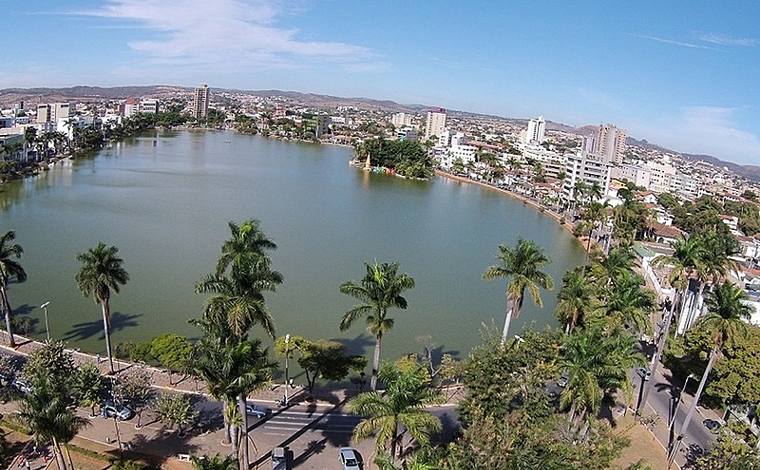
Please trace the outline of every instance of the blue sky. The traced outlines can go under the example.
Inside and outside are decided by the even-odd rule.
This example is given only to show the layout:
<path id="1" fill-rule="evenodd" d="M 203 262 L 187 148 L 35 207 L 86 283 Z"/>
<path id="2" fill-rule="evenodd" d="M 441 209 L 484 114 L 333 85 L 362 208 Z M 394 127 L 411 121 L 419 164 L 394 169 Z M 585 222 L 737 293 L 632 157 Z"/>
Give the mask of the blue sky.
<path id="1" fill-rule="evenodd" d="M 730 161 L 760 165 L 760 2 L 745 0 L 730 2 L 700 1 L 573 2 L 509 1 L 456 2 L 371 0 L 81 0 L 74 2 L 33 0 L 4 2 L 3 18 L 5 45 L 0 60 L 0 87 L 95 85 L 104 86 L 163 84 L 193 86 L 206 81 L 212 88 L 277 89 L 391 100 L 520 118 L 544 115 L 547 119 L 575 126 L 608 122 L 627 129 L 629 135 L 685 152 L 711 154 Z"/>

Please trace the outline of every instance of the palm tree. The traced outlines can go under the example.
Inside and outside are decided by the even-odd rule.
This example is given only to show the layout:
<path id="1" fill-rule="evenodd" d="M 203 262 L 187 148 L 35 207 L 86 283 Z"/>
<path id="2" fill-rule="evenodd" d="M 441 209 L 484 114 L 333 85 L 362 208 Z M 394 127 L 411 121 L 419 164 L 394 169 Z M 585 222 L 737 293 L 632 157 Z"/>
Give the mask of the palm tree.
<path id="1" fill-rule="evenodd" d="M 697 324 L 697 328 L 709 332 L 712 342 L 712 349 L 694 399 L 690 407 L 675 443 L 669 456 L 669 461 L 672 462 L 676 456 L 684 435 L 691 421 L 709 375 L 716 361 L 722 354 L 724 346 L 731 346 L 737 339 L 746 337 L 749 330 L 747 323 L 754 309 L 751 305 L 747 304 L 748 296 L 741 287 L 735 286 L 728 281 L 717 285 L 708 293 L 706 299 L 707 313 L 700 318 Z"/>
<path id="2" fill-rule="evenodd" d="M 591 265 L 590 274 L 600 287 L 605 287 L 611 284 L 618 278 L 631 272 L 634 266 L 638 265 L 636 256 L 630 248 L 622 247 L 612 249 L 609 254 Z"/>
<path id="3" fill-rule="evenodd" d="M 108 246 L 101 242 L 84 253 L 77 254 L 76 259 L 83 264 L 75 277 L 78 287 L 85 297 L 92 295 L 95 302 L 101 304 L 105 341 L 110 370 L 110 374 L 114 374 L 114 370 L 110 340 L 110 306 L 109 302 L 112 291 L 118 294 L 121 286 L 126 284 L 129 279 L 129 275 L 123 267 L 123 260 L 117 256 L 118 248 L 114 246 Z"/>
<path id="4" fill-rule="evenodd" d="M 212 457 L 205 455 L 201 457 L 191 455 L 190 459 L 194 466 L 198 470 L 234 470 L 238 468 L 238 462 L 234 457 L 230 456 L 223 458 L 218 454 L 217 454 Z"/>
<path id="5" fill-rule="evenodd" d="M 584 263 L 584 272 L 589 259 L 591 248 L 593 231 L 596 227 L 597 222 L 604 222 L 607 217 L 607 210 L 608 204 L 605 202 L 604 204 L 594 201 L 586 205 L 584 209 L 583 219 L 589 223 L 589 228 L 586 253 Z"/>
<path id="6" fill-rule="evenodd" d="M 633 367 L 645 364 L 645 356 L 636 352 L 638 344 L 635 336 L 624 332 L 610 336 L 599 327 L 592 326 L 568 336 L 564 345 L 559 365 L 567 374 L 568 381 L 560 397 L 560 409 L 569 409 L 571 419 L 578 429 L 586 417 L 596 415 L 600 409 L 605 396 L 611 396 L 621 388 L 628 399 L 632 394 L 632 383 L 629 372 Z"/>
<path id="7" fill-rule="evenodd" d="M 511 320 L 518 317 L 523 304 L 525 288 L 527 288 L 535 304 L 539 307 L 543 306 L 539 291 L 539 287 L 549 290 L 553 289 L 553 281 L 551 276 L 540 270 L 552 261 L 545 255 L 543 249 L 535 244 L 532 240 L 525 240 L 519 237 L 517 244 L 514 248 L 503 244 L 499 245 L 499 252 L 495 258 L 501 264 L 491 266 L 485 270 L 482 276 L 485 280 L 500 278 L 511 278 L 507 288 L 507 306 L 505 324 L 502 337 L 502 342 L 506 341 Z"/>
<path id="8" fill-rule="evenodd" d="M 274 250 L 277 248 L 276 244 L 266 237 L 265 233 L 259 228 L 260 222 L 256 219 L 251 219 L 243 222 L 240 226 L 231 221 L 228 224 L 232 236 L 222 244 L 221 251 L 222 253 L 217 263 L 217 267 L 216 271 L 217 275 L 222 275 L 230 265 L 235 269 L 239 269 L 251 263 L 256 263 L 263 257 L 267 257 L 265 252 L 269 250 Z M 281 275 L 275 272 L 276 275 L 282 283 Z"/>
<path id="9" fill-rule="evenodd" d="M 376 338 L 373 360 L 373 366 L 371 380 L 371 390 L 376 390 L 378 369 L 380 363 L 381 343 L 383 335 L 394 327 L 394 320 L 387 317 L 387 310 L 392 307 L 407 309 L 407 301 L 401 294 L 405 291 L 415 287 L 414 279 L 405 273 L 398 274 L 399 262 L 375 264 L 364 263 L 366 272 L 359 284 L 352 281 L 346 281 L 340 287 L 340 292 L 358 299 L 363 302 L 349 310 L 343 315 L 340 325 L 340 330 L 345 331 L 349 329 L 355 320 L 366 315 L 367 331 Z"/>
<path id="10" fill-rule="evenodd" d="M 264 262 L 249 267 L 249 271 L 234 272 L 227 276 L 210 275 L 197 284 L 195 289 L 196 293 L 214 293 L 204 304 L 203 318 L 209 322 L 219 324 L 223 318 L 233 336 L 228 339 L 232 340 L 240 340 L 244 338 L 252 326 L 257 324 L 261 326 L 270 338 L 275 338 L 275 330 L 274 321 L 268 310 L 266 302 L 260 289 L 262 283 L 261 279 L 266 277 L 270 271 Z"/>
<path id="11" fill-rule="evenodd" d="M 0 292 L 6 327 L 9 337 L 9 343 L 12 348 L 16 346 L 11 326 L 11 307 L 8 299 L 7 290 L 9 282 L 13 277 L 17 283 L 25 282 L 27 278 L 26 272 L 20 264 L 11 258 L 20 258 L 23 253 L 23 248 L 18 244 L 12 243 L 15 238 L 15 231 L 8 231 L 0 237 Z"/>
<path id="12" fill-rule="evenodd" d="M 46 375 L 43 375 L 36 380 L 34 389 L 25 396 L 20 405 L 20 416 L 27 424 L 38 445 L 43 445 L 52 440 L 53 449 L 59 470 L 67 470 L 67 463 L 63 456 L 61 446 L 70 442 L 81 429 L 89 424 L 88 420 L 76 414 L 76 409 L 66 394 L 52 385 Z"/>
<path id="13" fill-rule="evenodd" d="M 557 296 L 559 301 L 555 310 L 555 314 L 560 322 L 565 325 L 565 333 L 570 334 L 577 325 L 582 324 L 584 315 L 592 309 L 594 287 L 589 281 L 588 277 L 583 275 L 580 270 L 576 269 L 567 272 L 563 280 L 563 287 L 559 292 Z"/>
<path id="14" fill-rule="evenodd" d="M 599 296 L 600 304 L 595 310 L 590 322 L 601 324 L 608 333 L 621 330 L 629 327 L 640 333 L 645 332 L 649 333 L 651 329 L 650 314 L 656 309 L 656 301 L 652 292 L 644 288 L 644 280 L 641 275 L 626 272 L 626 274 L 616 279 L 612 286 L 603 288 Z"/>
<path id="15" fill-rule="evenodd" d="M 239 436 L 243 439 L 242 451 L 244 468 L 248 468 L 248 454 L 246 398 L 249 393 L 262 388 L 270 382 L 276 364 L 268 359 L 268 349 L 261 349 L 261 340 L 243 341 L 231 344 L 226 344 L 218 338 L 207 337 L 199 341 L 194 368 L 199 377 L 206 382 L 210 393 L 213 397 L 223 402 L 225 409 L 226 434 L 233 446 L 233 453 L 237 455 L 238 439 L 231 430 L 236 414 L 241 419 Z M 237 414 L 234 410 L 236 401 L 238 406 Z"/>
<path id="16" fill-rule="evenodd" d="M 383 394 L 373 391 L 358 395 L 348 402 L 348 407 L 351 413 L 364 417 L 354 430 L 354 439 L 362 440 L 375 435 L 378 450 L 385 450 L 390 443 L 390 457 L 395 460 L 402 450 L 401 442 L 405 431 L 420 444 L 425 446 L 429 441 L 431 432 L 440 431 L 442 427 L 438 418 L 425 409 L 426 406 L 441 402 L 440 395 L 428 386 L 429 380 L 426 371 L 420 366 L 402 372 L 391 364 L 384 363 L 379 373 L 380 379 L 386 387 Z M 405 428 L 404 433 L 400 430 L 401 425 Z"/>

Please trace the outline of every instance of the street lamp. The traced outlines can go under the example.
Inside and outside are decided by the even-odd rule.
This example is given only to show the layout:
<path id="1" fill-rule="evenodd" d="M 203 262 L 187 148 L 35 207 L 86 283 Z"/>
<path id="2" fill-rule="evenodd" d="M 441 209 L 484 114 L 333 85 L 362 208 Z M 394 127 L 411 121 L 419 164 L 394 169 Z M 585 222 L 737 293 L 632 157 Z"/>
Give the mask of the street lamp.
<path id="1" fill-rule="evenodd" d="M 289 374 L 289 352 L 290 334 L 286 334 L 285 341 L 285 384 L 284 405 L 288 407 L 288 396 Z"/>
<path id="2" fill-rule="evenodd" d="M 46 330 L 46 335 L 47 341 L 50 341 L 49 327 L 48 318 L 48 312 L 47 308 L 50 303 L 49 301 L 45 301 L 40 307 L 40 308 L 44 309 L 44 313 Z"/>
<path id="3" fill-rule="evenodd" d="M 670 420 L 668 428 L 670 434 L 673 428 L 676 416 L 678 407 L 681 401 L 681 397 L 683 393 L 685 393 L 689 380 L 694 378 L 694 374 L 689 374 L 686 379 L 684 385 L 681 390 L 682 391 L 678 394 L 674 408 L 673 414 Z"/>

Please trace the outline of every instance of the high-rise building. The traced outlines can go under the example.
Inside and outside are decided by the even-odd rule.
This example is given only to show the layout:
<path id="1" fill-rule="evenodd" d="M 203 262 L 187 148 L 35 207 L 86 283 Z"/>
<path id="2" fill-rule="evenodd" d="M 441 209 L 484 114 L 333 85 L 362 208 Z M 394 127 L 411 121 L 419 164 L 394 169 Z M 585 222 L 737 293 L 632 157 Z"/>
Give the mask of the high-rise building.
<path id="1" fill-rule="evenodd" d="M 576 155 L 565 155 L 566 165 L 565 171 L 566 175 L 563 191 L 565 199 L 574 201 L 578 199 L 575 193 L 576 184 L 581 181 L 587 186 L 590 187 L 595 185 L 599 187 L 602 196 L 606 195 L 609 189 L 610 177 L 610 163 L 601 160 L 598 155 L 588 154 L 580 150 Z"/>
<path id="2" fill-rule="evenodd" d="M 44 123 L 51 123 L 55 126 L 60 119 L 68 119 L 70 115 L 69 113 L 70 107 L 70 103 L 54 103 L 52 104 L 39 104 L 37 108 L 37 123 L 43 124 Z"/>
<path id="3" fill-rule="evenodd" d="M 139 105 L 137 101 L 133 98 L 129 98 L 122 104 L 121 109 L 123 116 L 129 117 L 137 113 L 139 109 Z"/>
<path id="4" fill-rule="evenodd" d="M 440 136 L 444 132 L 446 124 L 446 112 L 442 107 L 435 111 L 428 111 L 427 114 L 426 120 L 425 139 L 429 139 L 433 136 Z"/>
<path id="5" fill-rule="evenodd" d="M 601 125 L 600 124 L 593 152 L 599 155 L 604 161 L 620 163 L 624 154 L 626 147 L 626 131 L 618 128 L 611 124 Z"/>
<path id="6" fill-rule="evenodd" d="M 403 127 L 412 125 L 412 120 L 413 116 L 409 114 L 403 113 L 396 113 L 391 116 L 391 124 L 398 129 Z"/>
<path id="7" fill-rule="evenodd" d="M 39 104 L 37 107 L 37 123 L 41 124 L 50 122 L 51 108 L 49 104 Z"/>
<path id="8" fill-rule="evenodd" d="M 543 116 L 539 116 L 538 119 L 533 119 L 529 120 L 525 137 L 524 143 L 529 144 L 533 142 L 537 144 L 541 144 L 544 140 L 545 132 L 545 121 Z"/>
<path id="9" fill-rule="evenodd" d="M 195 88 L 194 93 L 193 116 L 197 119 L 204 117 L 207 115 L 209 103 L 209 87 L 205 83 L 200 86 Z"/>

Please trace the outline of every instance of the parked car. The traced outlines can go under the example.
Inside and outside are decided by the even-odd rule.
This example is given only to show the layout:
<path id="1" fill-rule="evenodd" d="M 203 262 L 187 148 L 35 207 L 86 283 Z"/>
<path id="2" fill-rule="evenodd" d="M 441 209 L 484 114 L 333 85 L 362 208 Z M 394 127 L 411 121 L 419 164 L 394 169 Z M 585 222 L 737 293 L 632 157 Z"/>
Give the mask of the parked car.
<path id="1" fill-rule="evenodd" d="M 640 367 L 636 369 L 638 375 L 644 379 L 644 381 L 649 381 L 651 377 L 651 372 L 648 368 L 642 367 Z"/>
<path id="2" fill-rule="evenodd" d="M 134 411 L 128 407 L 122 404 L 118 404 L 111 400 L 107 400 L 101 404 L 100 410 L 101 414 L 104 418 L 111 418 L 115 416 L 118 420 L 127 420 L 131 419 L 134 415 Z"/>
<path id="3" fill-rule="evenodd" d="M 250 403 L 246 403 L 246 414 L 258 418 L 262 418 L 267 416 L 271 414 L 271 409 L 261 405 Z"/>
<path id="4" fill-rule="evenodd" d="M 288 470 L 288 466 L 287 451 L 285 447 L 277 447 L 272 450 L 271 456 L 272 466 L 272 470 Z"/>
<path id="5" fill-rule="evenodd" d="M 356 452 L 353 448 L 345 447 L 339 449 L 338 459 L 342 466 L 342 470 L 360 470 L 360 465 L 358 457 Z"/>
<path id="6" fill-rule="evenodd" d="M 556 382 L 558 386 L 562 388 L 566 387 L 567 384 L 569 380 L 569 376 L 567 373 L 563 374 L 558 378 Z"/>
<path id="7" fill-rule="evenodd" d="M 10 385 L 19 391 L 24 394 L 30 393 L 34 388 L 30 381 L 22 377 L 16 377 L 11 380 Z"/>
<path id="8" fill-rule="evenodd" d="M 719 421 L 711 419 L 704 419 L 703 424 L 713 433 L 717 433 L 720 429 L 722 425 Z"/>

